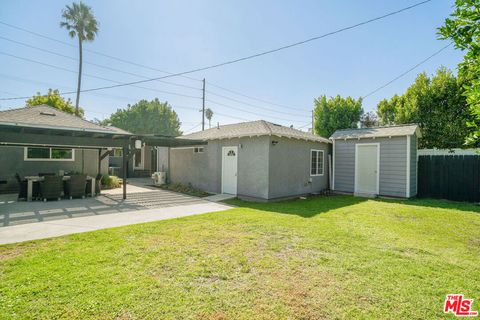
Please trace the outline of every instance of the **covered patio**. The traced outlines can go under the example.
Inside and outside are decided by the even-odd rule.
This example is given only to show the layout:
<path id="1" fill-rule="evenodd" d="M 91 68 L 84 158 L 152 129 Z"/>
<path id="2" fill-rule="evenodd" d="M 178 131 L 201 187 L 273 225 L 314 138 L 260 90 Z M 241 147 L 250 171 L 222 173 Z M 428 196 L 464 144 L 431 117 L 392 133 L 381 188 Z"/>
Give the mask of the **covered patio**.
<path id="1" fill-rule="evenodd" d="M 132 134 L 116 128 L 112 130 L 108 127 L 97 126 L 80 128 L 76 127 L 69 127 L 62 124 L 44 124 L 24 123 L 12 121 L 0 121 L 0 146 L 5 147 L 25 147 L 66 148 L 88 150 L 96 150 L 98 153 L 98 172 L 101 172 L 101 161 L 111 154 L 114 149 L 122 149 L 123 165 L 123 169 L 121 175 L 123 182 L 123 189 L 121 195 L 121 199 L 127 199 L 127 162 L 133 155 L 135 150 L 141 148 L 145 143 L 151 146 L 172 147 L 176 147 L 198 145 L 202 145 L 206 143 L 202 141 L 189 140 L 157 135 L 140 135 Z M 29 193 L 31 196 L 31 184 L 29 184 Z M 13 176 L 15 172 L 10 173 Z"/>
<path id="2" fill-rule="evenodd" d="M 125 212 L 138 212 L 144 210 L 183 206 L 205 204 L 208 202 L 200 198 L 186 195 L 164 190 L 150 186 L 151 182 L 149 179 L 135 178 L 131 178 L 127 188 L 128 199 L 123 200 L 123 190 L 119 189 L 104 190 L 101 195 L 91 198 L 67 200 L 43 202 L 38 201 L 34 202 L 16 201 L 16 195 L 11 194 L 5 195 L 0 195 L 0 227 L 4 227 L 37 222 L 52 221 L 71 218 L 104 215 Z"/>

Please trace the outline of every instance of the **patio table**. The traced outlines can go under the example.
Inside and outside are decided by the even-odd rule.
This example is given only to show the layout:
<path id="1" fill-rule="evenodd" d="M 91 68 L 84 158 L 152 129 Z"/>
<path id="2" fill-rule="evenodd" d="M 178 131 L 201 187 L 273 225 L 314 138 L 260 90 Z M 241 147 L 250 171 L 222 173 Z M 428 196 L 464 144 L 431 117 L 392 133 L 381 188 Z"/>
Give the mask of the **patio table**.
<path id="1" fill-rule="evenodd" d="M 24 177 L 27 181 L 27 201 L 32 201 L 33 186 L 33 182 L 39 182 L 44 180 L 44 176 L 26 176 Z M 93 177 L 87 176 L 86 179 L 92 181 L 91 184 L 91 192 L 92 198 L 95 193 L 95 178 Z M 66 181 L 70 179 L 70 176 L 63 176 L 63 181 Z"/>

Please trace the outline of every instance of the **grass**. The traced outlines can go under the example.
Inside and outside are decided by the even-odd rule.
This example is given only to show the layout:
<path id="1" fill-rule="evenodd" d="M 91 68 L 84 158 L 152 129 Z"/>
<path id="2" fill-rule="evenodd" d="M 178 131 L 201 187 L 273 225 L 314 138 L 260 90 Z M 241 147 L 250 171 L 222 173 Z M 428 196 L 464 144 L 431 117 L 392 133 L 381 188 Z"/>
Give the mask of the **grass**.
<path id="1" fill-rule="evenodd" d="M 343 196 L 334 196 L 265 204 L 230 201 L 239 207 L 228 211 L 105 230 L 13 245 L 0 246 L 0 318 L 13 319 L 304 319 L 339 318 L 425 319 L 446 317 L 441 310 L 447 293 L 464 293 L 466 297 L 475 298 L 474 309 L 480 310 L 480 218 L 478 206 L 441 201 L 407 201 L 369 200 Z"/>

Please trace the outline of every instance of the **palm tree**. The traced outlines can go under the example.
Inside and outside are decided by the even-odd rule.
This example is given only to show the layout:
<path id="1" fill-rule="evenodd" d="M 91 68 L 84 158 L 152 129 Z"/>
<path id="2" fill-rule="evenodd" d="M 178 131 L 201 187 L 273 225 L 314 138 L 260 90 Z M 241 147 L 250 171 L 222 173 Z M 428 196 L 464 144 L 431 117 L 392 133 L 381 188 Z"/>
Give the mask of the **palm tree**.
<path id="1" fill-rule="evenodd" d="M 208 119 L 209 123 L 209 128 L 211 128 L 211 120 L 213 116 L 213 111 L 209 108 L 208 107 L 205 111 L 205 117 Z"/>
<path id="2" fill-rule="evenodd" d="M 75 107 L 75 114 L 79 117 L 79 104 L 81 84 L 82 68 L 83 59 L 82 50 L 83 41 L 88 41 L 90 42 L 94 40 L 98 30 L 97 22 L 93 14 L 92 8 L 82 2 L 78 3 L 73 2 L 71 6 L 67 5 L 62 11 L 62 18 L 65 20 L 60 23 L 61 27 L 66 29 L 70 37 L 73 38 L 77 37 L 79 44 L 79 69 L 77 87 L 77 93 Z"/>

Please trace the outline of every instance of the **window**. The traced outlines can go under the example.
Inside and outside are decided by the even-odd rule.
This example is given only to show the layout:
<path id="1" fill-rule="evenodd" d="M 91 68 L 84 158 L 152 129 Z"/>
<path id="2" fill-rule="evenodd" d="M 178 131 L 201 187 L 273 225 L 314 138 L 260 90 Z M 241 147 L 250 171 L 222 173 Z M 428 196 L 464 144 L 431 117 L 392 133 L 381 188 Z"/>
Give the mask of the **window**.
<path id="1" fill-rule="evenodd" d="M 54 159 L 72 159 L 73 157 L 73 149 L 64 149 L 52 148 L 51 151 L 51 158 Z"/>
<path id="2" fill-rule="evenodd" d="M 204 147 L 195 147 L 194 149 L 194 153 L 203 153 L 204 151 Z"/>
<path id="3" fill-rule="evenodd" d="M 235 156 L 235 151 L 231 150 L 229 152 L 228 150 L 227 156 Z"/>
<path id="4" fill-rule="evenodd" d="M 311 176 L 320 176 L 324 174 L 324 151 L 322 150 L 311 150 Z"/>
<path id="5" fill-rule="evenodd" d="M 123 150 L 121 149 L 114 149 L 113 152 L 113 156 L 116 157 L 122 157 L 123 155 Z"/>
<path id="6" fill-rule="evenodd" d="M 24 160 L 34 160 L 57 161 L 74 161 L 74 153 L 73 149 L 61 148 L 54 148 L 26 147 L 24 154 Z"/>

